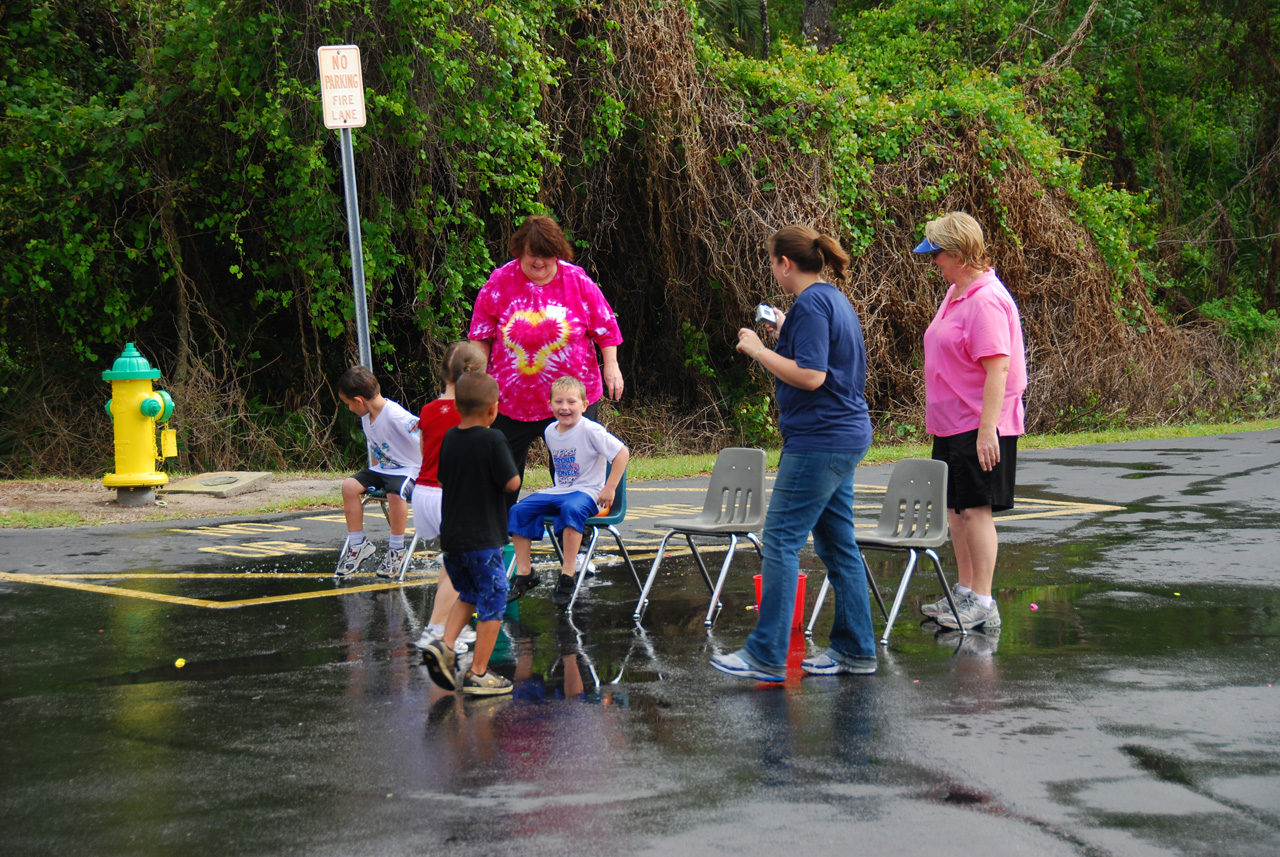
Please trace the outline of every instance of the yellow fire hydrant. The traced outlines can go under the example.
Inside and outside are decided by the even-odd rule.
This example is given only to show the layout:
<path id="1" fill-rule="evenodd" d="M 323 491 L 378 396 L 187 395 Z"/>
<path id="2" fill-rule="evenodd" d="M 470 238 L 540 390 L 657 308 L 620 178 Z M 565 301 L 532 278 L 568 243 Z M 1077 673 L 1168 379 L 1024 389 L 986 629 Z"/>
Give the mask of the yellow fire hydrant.
<path id="1" fill-rule="evenodd" d="M 158 469 L 165 458 L 176 457 L 176 433 L 166 427 L 174 408 L 173 400 L 166 391 L 153 391 L 152 381 L 160 377 L 160 370 L 152 368 L 132 343 L 127 343 L 120 357 L 116 359 L 111 369 L 102 373 L 103 379 L 112 383 L 112 398 L 105 406 L 114 424 L 115 472 L 104 475 L 104 486 L 117 489 L 117 501 L 124 506 L 150 505 L 155 502 L 155 487 L 167 484 L 169 477 Z M 161 434 L 161 455 L 157 456 L 156 423 L 165 424 Z"/>

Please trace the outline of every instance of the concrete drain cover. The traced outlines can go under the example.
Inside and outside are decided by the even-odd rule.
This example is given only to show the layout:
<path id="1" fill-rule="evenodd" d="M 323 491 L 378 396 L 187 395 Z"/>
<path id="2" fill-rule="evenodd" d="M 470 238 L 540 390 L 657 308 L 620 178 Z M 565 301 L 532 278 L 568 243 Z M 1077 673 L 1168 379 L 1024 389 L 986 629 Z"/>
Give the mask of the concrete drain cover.
<path id="1" fill-rule="evenodd" d="M 206 474 L 192 477 L 157 488 L 160 494 L 204 494 L 223 498 L 265 489 L 272 479 L 272 472 L 243 472 L 227 471 Z"/>

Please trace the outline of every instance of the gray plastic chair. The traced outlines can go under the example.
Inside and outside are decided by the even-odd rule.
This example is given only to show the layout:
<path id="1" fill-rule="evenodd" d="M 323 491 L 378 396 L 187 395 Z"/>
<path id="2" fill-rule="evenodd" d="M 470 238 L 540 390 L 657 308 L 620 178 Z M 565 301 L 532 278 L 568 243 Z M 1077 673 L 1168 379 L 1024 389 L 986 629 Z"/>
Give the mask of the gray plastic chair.
<path id="1" fill-rule="evenodd" d="M 638 624 L 648 603 L 648 596 L 664 556 L 668 540 L 676 534 L 684 535 L 705 581 L 712 594 L 710 604 L 704 624 L 710 627 L 718 610 L 722 607 L 719 597 L 740 536 L 748 537 L 762 557 L 762 546 L 755 532 L 762 528 L 765 517 L 765 454 L 763 450 L 751 448 L 725 448 L 718 454 L 706 495 L 702 512 L 694 518 L 680 519 L 670 518 L 657 520 L 654 526 L 670 530 L 663 538 L 643 587 L 633 617 Z M 694 541 L 694 536 L 729 538 L 729 545 L 718 578 L 713 585 L 705 563 Z"/>
<path id="2" fill-rule="evenodd" d="M 855 536 L 861 550 L 902 551 L 908 553 L 908 561 L 886 620 L 885 630 L 879 644 L 886 646 L 921 551 L 929 557 L 959 626 L 958 611 L 935 550 L 948 542 L 948 515 L 946 507 L 947 467 L 946 462 L 930 459 L 903 459 L 894 466 L 876 527 L 872 532 Z M 829 587 L 829 581 L 824 578 L 806 633 L 810 637 Z M 876 584 L 867 569 L 868 580 L 883 610 Z"/>

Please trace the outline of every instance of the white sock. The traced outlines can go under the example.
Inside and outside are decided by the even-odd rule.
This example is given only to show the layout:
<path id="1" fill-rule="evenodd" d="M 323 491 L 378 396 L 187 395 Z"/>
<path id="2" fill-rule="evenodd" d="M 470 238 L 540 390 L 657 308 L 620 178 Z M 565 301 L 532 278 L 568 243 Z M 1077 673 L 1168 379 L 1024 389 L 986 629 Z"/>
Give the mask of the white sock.
<path id="1" fill-rule="evenodd" d="M 994 597 L 981 595 L 975 593 L 974 597 L 979 604 L 985 609 L 989 609 L 995 605 Z"/>
<path id="2" fill-rule="evenodd" d="M 442 638 L 445 631 L 445 626 L 442 624 L 429 624 L 426 629 L 434 636 L 438 638 Z"/>
<path id="3" fill-rule="evenodd" d="M 363 530 L 350 532 L 348 535 L 349 539 L 349 547 L 359 547 L 365 540 L 365 536 Z"/>
<path id="4" fill-rule="evenodd" d="M 961 596 L 967 595 L 973 592 L 971 589 L 960 584 L 956 584 L 953 590 L 953 594 Z"/>
<path id="5" fill-rule="evenodd" d="M 398 550 L 405 548 L 405 534 L 395 535 L 394 534 L 390 536 L 388 543 L 388 548 Z"/>

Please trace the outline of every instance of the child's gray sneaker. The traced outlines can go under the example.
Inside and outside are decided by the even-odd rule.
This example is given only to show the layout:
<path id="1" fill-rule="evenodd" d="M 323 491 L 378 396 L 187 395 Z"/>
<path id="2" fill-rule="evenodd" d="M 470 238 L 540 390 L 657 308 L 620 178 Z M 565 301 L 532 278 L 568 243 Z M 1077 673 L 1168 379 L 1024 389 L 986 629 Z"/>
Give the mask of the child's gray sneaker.
<path id="1" fill-rule="evenodd" d="M 384 578 L 399 578 L 400 571 L 408 552 L 408 547 L 397 548 L 388 548 L 375 575 Z"/>
<path id="2" fill-rule="evenodd" d="M 455 692 L 458 688 L 456 657 L 455 653 L 445 646 L 443 640 L 435 639 L 423 648 L 423 662 L 427 669 L 430 677 L 435 684 L 443 689 Z"/>
<path id="3" fill-rule="evenodd" d="M 978 601 L 976 596 L 970 595 L 961 603 L 957 603 L 960 625 L 956 621 L 956 617 L 948 610 L 938 614 L 934 620 L 942 627 L 955 629 L 961 627 L 967 630 L 981 626 L 991 630 L 1001 627 L 1001 618 L 997 606 L 994 600 L 990 607 L 983 607 Z"/>
<path id="4" fill-rule="evenodd" d="M 455 640 L 453 647 L 455 654 L 463 654 L 467 652 L 469 644 L 475 642 L 476 632 L 468 626 L 464 627 Z M 426 627 L 415 645 L 423 651 L 433 642 L 443 638 L 442 633 L 438 634 L 430 627 Z"/>
<path id="5" fill-rule="evenodd" d="M 831 675 L 844 674 L 867 675 L 873 674 L 877 671 L 878 663 L 876 657 L 859 657 L 838 661 L 825 653 L 816 657 L 803 660 L 801 665 L 804 672 L 810 675 Z"/>
<path id="6" fill-rule="evenodd" d="M 462 683 L 461 692 L 468 695 L 491 696 L 511 693 L 513 689 L 512 682 L 490 669 L 482 676 L 477 676 L 468 670 Z"/>
<path id="7" fill-rule="evenodd" d="M 334 576 L 340 578 L 357 572 L 362 564 L 376 553 L 376 549 L 370 540 L 366 539 L 356 546 L 350 546 L 343 552 L 335 569 Z"/>

